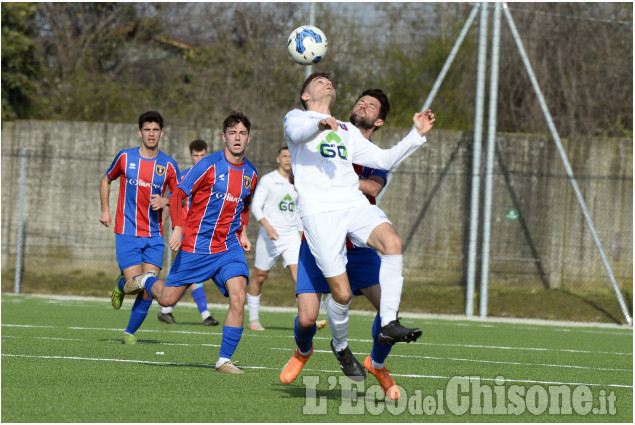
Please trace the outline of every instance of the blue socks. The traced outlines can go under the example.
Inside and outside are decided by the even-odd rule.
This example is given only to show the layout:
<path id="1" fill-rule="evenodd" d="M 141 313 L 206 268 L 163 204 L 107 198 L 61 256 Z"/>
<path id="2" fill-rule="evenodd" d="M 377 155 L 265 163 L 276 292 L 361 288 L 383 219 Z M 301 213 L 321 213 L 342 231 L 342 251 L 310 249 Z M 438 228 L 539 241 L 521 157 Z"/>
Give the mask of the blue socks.
<path id="1" fill-rule="evenodd" d="M 234 353 L 240 341 L 244 328 L 242 327 L 237 327 L 223 326 L 223 331 L 219 357 L 224 358 L 231 359 L 231 357 Z"/>
<path id="2" fill-rule="evenodd" d="M 128 325 L 125 332 L 132 335 L 137 331 L 145 319 L 148 313 L 150 307 L 152 303 L 153 299 L 145 300 L 142 294 L 139 294 L 136 299 L 133 305 Z"/>
<path id="3" fill-rule="evenodd" d="M 317 328 L 315 323 L 310 329 L 304 330 L 299 327 L 298 320 L 296 316 L 294 328 L 294 333 L 296 344 L 301 354 L 306 355 L 310 353 L 312 346 L 312 341 L 315 334 L 316 334 Z"/>
<path id="4" fill-rule="evenodd" d="M 124 292 L 124 289 L 125 281 L 123 277 L 118 281 L 118 289 L 122 292 Z"/>
<path id="5" fill-rule="evenodd" d="M 199 286 L 196 287 L 196 288 L 191 291 L 192 296 L 197 306 L 200 313 L 202 313 L 208 310 L 207 303 L 206 294 L 203 288 Z"/>
<path id="6" fill-rule="evenodd" d="M 381 319 L 379 314 L 377 314 L 373 323 L 372 331 L 372 335 L 374 340 L 373 345 L 370 356 L 373 361 L 379 364 L 383 364 L 392 349 L 392 345 L 380 343 L 378 340 L 378 336 L 381 328 Z"/>
<path id="7" fill-rule="evenodd" d="M 152 289 L 153 284 L 159 280 L 159 279 L 153 276 L 150 276 L 145 279 L 145 284 L 144 282 L 145 289 L 150 296 L 152 296 L 151 287 Z"/>

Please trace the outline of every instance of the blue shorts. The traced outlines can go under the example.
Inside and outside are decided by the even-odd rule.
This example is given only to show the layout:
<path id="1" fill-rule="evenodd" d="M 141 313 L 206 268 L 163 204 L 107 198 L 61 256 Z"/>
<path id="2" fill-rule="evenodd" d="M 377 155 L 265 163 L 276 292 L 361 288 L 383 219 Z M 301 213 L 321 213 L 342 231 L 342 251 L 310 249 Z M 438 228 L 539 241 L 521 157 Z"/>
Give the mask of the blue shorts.
<path id="1" fill-rule="evenodd" d="M 366 248 L 347 249 L 347 259 L 346 270 L 351 288 L 354 295 L 362 295 L 361 289 L 379 284 L 379 271 L 381 263 L 381 259 L 374 249 Z M 330 289 L 326 280 L 317 265 L 314 257 L 311 252 L 307 242 L 303 241 L 300 248 L 297 275 L 296 294 L 303 293 L 330 293 Z"/>
<path id="2" fill-rule="evenodd" d="M 121 234 L 116 234 L 116 254 L 117 262 L 121 271 L 125 270 L 126 268 L 144 263 L 148 263 L 157 266 L 161 270 L 163 263 L 164 251 L 165 245 L 163 236 L 147 237 L 139 237 L 131 235 Z"/>
<path id="3" fill-rule="evenodd" d="M 249 283 L 249 272 L 243 248 L 237 244 L 235 246 L 226 251 L 216 254 L 197 254 L 181 251 L 178 252 L 172 265 L 165 282 L 165 286 L 183 286 L 200 283 L 209 279 L 213 280 L 223 296 L 228 297 L 226 286 L 226 281 L 233 277 L 244 276 L 247 278 L 247 283 Z"/>

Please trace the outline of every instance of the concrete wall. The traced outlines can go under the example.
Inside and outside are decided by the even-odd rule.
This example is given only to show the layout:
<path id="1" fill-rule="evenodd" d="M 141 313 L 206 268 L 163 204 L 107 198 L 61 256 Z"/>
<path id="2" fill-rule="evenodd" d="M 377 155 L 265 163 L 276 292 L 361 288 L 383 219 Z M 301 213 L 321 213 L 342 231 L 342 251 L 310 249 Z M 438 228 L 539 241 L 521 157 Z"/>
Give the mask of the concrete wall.
<path id="1" fill-rule="evenodd" d="M 99 181 L 119 150 L 140 144 L 135 124 L 17 121 L 2 123 L 2 267 L 9 270 L 15 266 L 21 148 L 27 151 L 24 218 L 25 230 L 25 270 L 60 272 L 76 270 L 94 270 L 117 274 L 113 231 L 100 225 Z M 527 285 L 539 287 L 607 287 L 609 281 L 553 141 L 548 136 L 498 134 L 494 181 L 490 277 L 492 285 Z M 469 225 L 472 150 L 471 134 L 434 130 L 425 146 L 404 162 L 394 176 L 381 205 L 404 240 L 405 277 L 415 283 L 463 284 L 465 280 Z M 618 282 L 623 287 L 632 288 L 633 257 L 632 196 L 632 139 L 597 139 L 563 141 L 583 196 Z M 182 169 L 190 165 L 188 144 L 199 136 L 209 142 L 211 151 L 222 149 L 220 130 L 166 127 L 161 149 L 176 159 Z M 281 131 L 266 134 L 255 129 L 247 154 L 261 175 L 274 169 L 276 152 L 284 143 Z M 381 146 L 391 146 L 406 130 L 382 129 L 375 141 Z M 111 211 L 115 211 L 119 185 L 112 184 Z M 254 242 L 258 226 L 252 218 L 250 236 Z"/>

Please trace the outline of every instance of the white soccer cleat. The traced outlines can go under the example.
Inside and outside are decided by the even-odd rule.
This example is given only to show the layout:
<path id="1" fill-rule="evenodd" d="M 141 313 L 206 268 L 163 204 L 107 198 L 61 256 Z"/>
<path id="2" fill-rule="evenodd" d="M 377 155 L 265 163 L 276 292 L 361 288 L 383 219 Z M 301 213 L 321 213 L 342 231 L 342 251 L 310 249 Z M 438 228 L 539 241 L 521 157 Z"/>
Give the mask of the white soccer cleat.
<path id="1" fill-rule="evenodd" d="M 258 320 L 254 320 L 249 322 L 249 329 L 257 331 L 264 331 L 265 329 Z"/>

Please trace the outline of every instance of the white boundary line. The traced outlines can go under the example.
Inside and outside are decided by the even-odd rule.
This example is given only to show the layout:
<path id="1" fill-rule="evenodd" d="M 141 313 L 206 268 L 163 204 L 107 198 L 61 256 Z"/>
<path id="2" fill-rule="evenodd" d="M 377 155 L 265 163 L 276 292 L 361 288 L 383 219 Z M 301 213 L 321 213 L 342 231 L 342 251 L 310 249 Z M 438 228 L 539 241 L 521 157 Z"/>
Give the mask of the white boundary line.
<path id="1" fill-rule="evenodd" d="M 604 351 L 582 350 L 562 348 L 526 347 L 495 346 L 489 345 L 461 344 L 432 343 L 423 342 L 417 342 L 413 345 L 449 347 L 474 348 L 504 350 L 533 351 L 547 351 L 564 352 L 588 354 L 597 354 L 627 356 L 633 356 L 633 352 L 616 352 Z M 10 328 L 48 328 L 97 331 L 111 331 L 122 332 L 121 328 L 98 328 L 71 326 L 34 325 L 14 324 L 6 324 L 4 323 L 0 326 Z M 222 336 L 222 332 L 207 332 L 161 329 L 139 329 L 137 333 L 160 333 L 164 334 L 168 333 L 185 334 L 210 335 Z M 243 337 L 283 338 L 285 339 L 294 338 L 294 335 L 268 335 L 260 333 L 251 333 L 243 334 Z M 368 343 L 372 343 L 373 339 L 347 338 L 348 341 Z M 330 337 L 314 336 L 314 340 L 330 340 Z"/>
<path id="2" fill-rule="evenodd" d="M 17 357 L 26 358 L 49 359 L 77 360 L 94 361 L 118 362 L 147 364 L 203 367 L 214 368 L 215 365 L 200 363 L 162 362 L 142 360 L 114 359 L 95 358 L 70 356 L 44 356 L 13 354 L 4 354 L 3 352 L 2 357 Z M 633 388 L 633 385 L 610 384 L 584 383 L 576 382 L 576 383 L 549 381 L 526 380 L 512 379 L 505 379 L 505 382 L 519 382 L 537 384 L 578 386 L 583 385 L 601 387 L 628 388 Z M 451 379 L 451 376 L 441 376 L 410 374 L 392 374 L 392 376 L 425 379 Z M 280 371 L 280 368 L 265 367 L 257 366 L 248 366 L 240 365 L 241 368 L 249 369 L 272 370 Z M 333 370 L 319 370 L 306 368 L 302 371 L 309 372 L 338 373 L 338 375 L 342 372 Z M 481 378 L 482 381 L 496 381 L 492 378 Z"/>
<path id="3" fill-rule="evenodd" d="M 404 318 L 421 319 L 438 319 L 452 321 L 460 321 L 472 323 L 489 323 L 498 324 L 503 323 L 563 327 L 575 327 L 602 328 L 626 330 L 630 330 L 632 335 L 633 328 L 625 324 L 619 324 L 588 322 L 562 321 L 554 321 L 542 319 L 513 318 L 501 317 L 469 317 L 462 315 L 419 313 L 400 312 L 399 316 Z M 62 301 L 70 300 L 79 301 L 94 301 L 110 303 L 110 298 L 72 296 L 68 295 L 27 294 L 1 294 L 4 296 L 28 297 L 59 300 Z M 292 313 L 297 312 L 297 307 L 283 307 L 261 306 L 259 311 L 272 312 L 279 312 Z M 366 316 L 373 316 L 377 313 L 373 311 L 351 310 L 350 314 Z M 229 304 L 224 304 L 208 303 L 210 309 L 222 310 L 227 308 Z M 189 302 L 179 302 L 179 306 L 196 307 L 195 303 Z"/>

